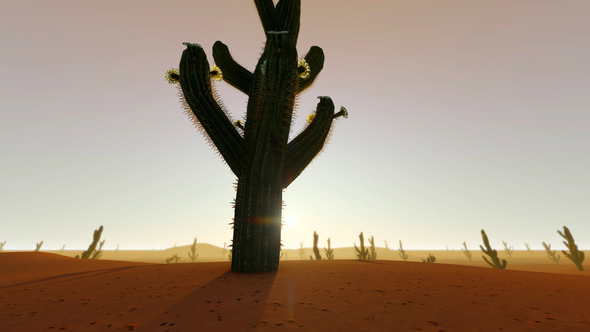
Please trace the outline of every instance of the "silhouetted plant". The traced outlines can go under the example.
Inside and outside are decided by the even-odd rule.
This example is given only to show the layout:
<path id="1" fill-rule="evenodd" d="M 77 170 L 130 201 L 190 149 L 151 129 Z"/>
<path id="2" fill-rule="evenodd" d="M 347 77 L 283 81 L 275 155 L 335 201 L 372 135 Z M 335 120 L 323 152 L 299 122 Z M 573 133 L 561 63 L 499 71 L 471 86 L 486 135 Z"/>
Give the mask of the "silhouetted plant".
<path id="1" fill-rule="evenodd" d="M 430 253 L 429 252 L 429 257 L 425 261 L 422 257 L 422 262 L 433 263 L 434 263 L 436 259 L 435 256 Z"/>
<path id="2" fill-rule="evenodd" d="M 318 246 L 319 236 L 316 232 L 315 230 L 314 232 L 313 251 L 316 260 L 322 260 L 322 258 L 320 254 Z M 310 254 L 310 259 L 313 260 L 313 258 Z"/>
<path id="3" fill-rule="evenodd" d="M 36 249 L 33 251 L 38 252 L 43 244 L 43 241 L 39 242 L 41 243 L 36 243 Z"/>
<path id="4" fill-rule="evenodd" d="M 196 254 L 196 250 L 197 238 L 195 238 L 194 241 L 193 245 L 191 247 L 191 252 L 188 253 L 189 257 L 193 263 L 195 260 L 198 256 L 198 254 Z"/>
<path id="5" fill-rule="evenodd" d="M 116 250 L 117 252 L 119 249 L 119 245 L 117 245 Z M 152 248 L 155 250 L 155 247 Z"/>
<path id="6" fill-rule="evenodd" d="M 327 259 L 329 260 L 333 260 L 334 258 L 333 250 L 331 248 L 330 238 L 329 237 L 327 241 L 328 243 L 328 249 L 327 249 L 324 247 L 326 254 Z"/>
<path id="7" fill-rule="evenodd" d="M 227 246 L 226 242 L 224 240 L 224 245 L 222 251 L 221 249 L 222 255 L 222 257 L 224 257 L 227 250 L 226 248 Z"/>
<path id="8" fill-rule="evenodd" d="M 464 240 L 463 244 L 465 248 L 466 249 L 461 248 L 464 253 L 468 258 L 471 262 L 472 261 L 471 257 L 471 253 L 467 248 L 466 243 Z"/>
<path id="9" fill-rule="evenodd" d="M 502 241 L 502 244 L 503 242 L 505 248 L 504 251 L 505 252 L 509 255 L 510 259 L 513 252 L 514 248 L 512 246 L 509 248 L 508 249 L 507 242 Z"/>
<path id="10" fill-rule="evenodd" d="M 99 241 L 102 233 L 103 231 L 103 226 L 101 225 L 99 229 L 94 231 L 93 237 L 93 241 L 89 246 L 87 250 L 83 252 L 81 258 L 84 259 L 89 259 L 91 254 L 94 252 Z"/>
<path id="11" fill-rule="evenodd" d="M 361 232 L 359 236 L 360 241 L 360 245 L 361 249 L 357 248 L 356 243 L 354 243 L 354 247 L 356 251 L 356 255 L 359 260 L 363 260 L 367 259 L 367 256 L 370 256 L 369 251 L 368 249 L 365 249 L 364 244 L 364 239 L 363 232 Z"/>
<path id="12" fill-rule="evenodd" d="M 584 252 L 579 251 L 577 246 L 571 233 L 567 227 L 563 226 L 564 230 L 564 234 L 559 230 L 556 232 L 561 236 L 568 241 L 563 241 L 569 251 L 569 253 L 562 249 L 562 253 L 575 264 L 579 271 L 583 271 L 584 270 L 581 264 L 585 260 L 585 256 Z"/>
<path id="13" fill-rule="evenodd" d="M 229 261 L 232 262 L 232 251 L 230 248 L 228 256 L 229 257 Z"/>
<path id="14" fill-rule="evenodd" d="M 555 256 L 555 251 L 551 251 L 550 249 L 551 247 L 550 243 L 548 246 L 545 242 L 542 242 L 542 243 L 545 248 L 548 258 L 558 264 L 560 257 L 559 255 Z"/>
<path id="15" fill-rule="evenodd" d="M 398 247 L 400 257 L 406 262 L 409 256 L 405 254 L 405 250 L 403 249 L 402 242 L 403 241 L 399 240 L 399 249 Z"/>
<path id="16" fill-rule="evenodd" d="M 531 249 L 527 243 L 525 243 L 525 248 L 526 246 L 527 250 L 530 254 L 531 255 L 533 255 L 533 253 Z"/>
<path id="17" fill-rule="evenodd" d="M 389 250 L 389 248 L 386 240 L 384 240 L 385 244 L 385 249 L 388 250 Z"/>
<path id="18" fill-rule="evenodd" d="M 296 47 L 300 24 L 301 0 L 280 0 L 276 6 L 269 0 L 254 0 L 266 37 L 265 47 L 253 73 L 240 65 L 233 59 L 226 45 L 218 40 L 213 47 L 213 55 L 216 65 L 211 68 L 201 45 L 192 43 L 184 43 L 187 48 L 183 51 L 178 70 L 172 69 L 167 72 L 166 79 L 171 83 L 180 83 L 179 95 L 186 112 L 211 144 L 223 158 L 237 178 L 236 188 L 237 192 L 234 202 L 233 238 L 231 246 L 233 250 L 232 272 L 260 272 L 277 270 L 279 261 L 283 188 L 287 188 L 322 150 L 329 139 L 334 119 L 341 116 L 348 117 L 348 113 L 344 107 L 334 115 L 334 104 L 329 96 L 320 96 L 317 111 L 306 118 L 308 126 L 295 138 L 288 142 L 292 119 L 297 95 L 309 88 L 323 67 L 324 55 L 321 48 L 314 46 L 299 62 Z M 211 83 L 212 79 L 225 81 L 249 96 L 245 124 L 240 120 L 232 121 L 230 113 L 221 105 Z"/>
<path id="19" fill-rule="evenodd" d="M 3 248 L 6 242 L 5 240 L 4 242 L 0 243 L 0 251 L 3 251 Z"/>
<path id="20" fill-rule="evenodd" d="M 304 252 L 303 246 L 303 242 L 301 242 L 300 246 L 301 246 L 298 250 L 299 256 L 300 254 L 300 259 L 303 260 Z"/>
<path id="21" fill-rule="evenodd" d="M 92 259 L 99 259 L 102 255 L 103 253 L 102 248 L 106 240 L 104 240 L 100 242 L 100 245 L 98 250 L 94 250 L 93 252 Z"/>
<path id="22" fill-rule="evenodd" d="M 59 250 L 59 254 L 63 254 L 65 250 L 65 246 L 67 245 L 63 245 L 63 247 Z"/>
<path id="23" fill-rule="evenodd" d="M 500 262 L 497 256 L 497 251 L 492 249 L 489 243 L 488 237 L 487 236 L 484 230 L 482 228 L 481 233 L 485 247 L 487 248 L 485 249 L 480 245 L 481 250 L 492 259 L 493 264 L 488 261 L 485 256 L 482 255 L 483 259 L 491 266 L 494 268 L 502 269 L 506 269 L 507 262 L 504 258 L 501 265 Z"/>
<path id="24" fill-rule="evenodd" d="M 373 236 L 370 237 L 369 241 L 371 245 L 370 249 L 371 253 L 371 254 L 367 256 L 367 259 L 372 260 L 376 260 L 377 254 L 375 250 L 375 244 Z"/>

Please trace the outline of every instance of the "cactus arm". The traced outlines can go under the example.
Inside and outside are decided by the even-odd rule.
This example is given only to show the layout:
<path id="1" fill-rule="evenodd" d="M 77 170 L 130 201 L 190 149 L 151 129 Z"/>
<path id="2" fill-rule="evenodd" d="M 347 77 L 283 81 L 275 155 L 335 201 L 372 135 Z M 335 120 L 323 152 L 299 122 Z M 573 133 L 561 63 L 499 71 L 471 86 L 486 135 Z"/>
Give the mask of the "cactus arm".
<path id="1" fill-rule="evenodd" d="M 298 94 L 306 90 L 313 85 L 317 77 L 323 68 L 325 59 L 323 51 L 320 47 L 316 46 L 312 46 L 304 58 L 310 68 L 309 77 L 305 78 L 298 77 L 298 87 L 297 92 Z"/>
<path id="2" fill-rule="evenodd" d="M 563 241 L 563 242 L 569 250 L 569 253 L 563 250 L 562 249 L 562 253 L 575 264 L 579 271 L 585 271 L 581 265 L 585 258 L 584 252 L 579 251 L 572 234 L 569 229 L 565 226 L 563 226 L 565 234 L 558 230 L 558 234 L 568 241 Z"/>
<path id="3" fill-rule="evenodd" d="M 184 43 L 188 46 L 183 52 L 180 63 L 180 75 L 179 80 L 186 103 L 213 144 L 213 147 L 217 149 L 234 173 L 239 177 L 243 172 L 245 167 L 246 153 L 244 141 L 213 96 L 209 73 L 210 71 L 209 65 L 204 52 L 200 45 Z"/>
<path id="4" fill-rule="evenodd" d="M 314 241 L 313 252 L 316 258 L 316 260 L 322 260 L 322 258 L 319 251 L 318 246 L 319 234 L 317 234 L 314 230 Z"/>
<path id="5" fill-rule="evenodd" d="M 273 31 L 279 29 L 279 25 L 278 16 L 274 4 L 272 0 L 254 0 L 264 31 Z"/>
<path id="6" fill-rule="evenodd" d="M 281 178 L 283 188 L 287 188 L 303 171 L 319 153 L 323 148 L 330 130 L 334 116 L 334 105 L 330 97 L 318 97 L 320 101 L 317 106 L 316 116 L 310 124 L 296 137 L 288 144 L 283 172 Z"/>
<path id="7" fill-rule="evenodd" d="M 223 74 L 223 80 L 242 92 L 248 95 L 252 85 L 253 75 L 251 72 L 236 62 L 231 55 L 227 46 L 220 41 L 216 41 L 213 46 L 213 57 L 216 64 L 221 70 Z"/>

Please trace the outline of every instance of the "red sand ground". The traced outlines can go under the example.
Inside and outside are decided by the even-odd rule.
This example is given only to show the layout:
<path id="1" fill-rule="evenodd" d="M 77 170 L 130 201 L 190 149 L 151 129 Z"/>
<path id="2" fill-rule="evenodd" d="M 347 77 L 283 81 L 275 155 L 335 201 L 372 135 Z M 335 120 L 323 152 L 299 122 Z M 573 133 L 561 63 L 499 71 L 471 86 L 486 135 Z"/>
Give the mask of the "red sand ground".
<path id="1" fill-rule="evenodd" d="M 83 260 L 45 252 L 2 252 L 0 256 L 0 331 L 114 331 L 123 330 L 158 331 L 454 331 L 590 331 L 590 272 L 577 270 L 573 263 L 563 258 L 558 266 L 545 258 L 546 262 L 531 264 L 509 262 L 506 270 L 488 268 L 478 254 L 473 257 L 478 266 L 438 263 L 439 252 L 435 253 L 437 263 L 408 262 L 388 260 L 367 261 L 351 260 L 316 261 L 304 260 L 281 261 L 279 271 L 253 274 L 242 274 L 231 272 L 229 262 L 214 262 L 165 264 L 143 263 L 115 260 Z"/>

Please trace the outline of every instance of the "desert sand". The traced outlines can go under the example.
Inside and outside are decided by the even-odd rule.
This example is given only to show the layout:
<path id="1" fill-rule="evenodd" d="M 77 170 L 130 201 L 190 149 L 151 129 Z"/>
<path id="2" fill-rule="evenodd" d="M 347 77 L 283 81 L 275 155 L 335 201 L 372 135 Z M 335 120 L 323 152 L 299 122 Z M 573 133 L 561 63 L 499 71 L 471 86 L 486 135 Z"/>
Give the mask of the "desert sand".
<path id="1" fill-rule="evenodd" d="M 286 250 L 278 271 L 248 274 L 232 273 L 227 253 L 223 257 L 217 246 L 198 244 L 199 256 L 193 264 L 188 257 L 189 246 L 151 251 L 106 251 L 99 260 L 83 260 L 72 257 L 82 251 L 48 252 L 0 252 L 0 331 L 112 331 L 129 330 L 152 331 L 448 331 L 590 331 L 590 272 L 578 271 L 573 263 L 562 256 L 558 265 L 549 260 L 543 251 L 515 251 L 510 258 L 498 249 L 499 256 L 509 261 L 506 270 L 493 269 L 483 261 L 481 251 L 472 250 L 472 262 L 460 251 L 407 251 L 409 261 L 402 261 L 395 250 L 377 248 L 378 260 L 353 260 L 354 248 L 334 248 L 335 260 L 310 261 L 311 248 L 306 248 L 303 261 L 296 250 Z M 166 264 L 165 259 L 177 252 L 181 258 L 178 263 Z M 422 263 L 431 252 L 437 259 L 435 263 Z"/>

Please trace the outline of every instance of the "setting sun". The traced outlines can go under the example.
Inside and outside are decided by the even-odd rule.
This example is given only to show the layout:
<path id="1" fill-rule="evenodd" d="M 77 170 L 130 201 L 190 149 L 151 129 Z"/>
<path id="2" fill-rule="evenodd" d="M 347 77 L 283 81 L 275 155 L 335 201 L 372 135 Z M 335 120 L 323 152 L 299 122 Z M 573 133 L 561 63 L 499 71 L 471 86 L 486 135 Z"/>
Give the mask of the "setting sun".
<path id="1" fill-rule="evenodd" d="M 291 214 L 285 217 L 285 224 L 289 227 L 295 227 L 297 223 L 297 217 Z"/>

